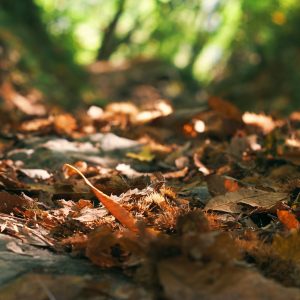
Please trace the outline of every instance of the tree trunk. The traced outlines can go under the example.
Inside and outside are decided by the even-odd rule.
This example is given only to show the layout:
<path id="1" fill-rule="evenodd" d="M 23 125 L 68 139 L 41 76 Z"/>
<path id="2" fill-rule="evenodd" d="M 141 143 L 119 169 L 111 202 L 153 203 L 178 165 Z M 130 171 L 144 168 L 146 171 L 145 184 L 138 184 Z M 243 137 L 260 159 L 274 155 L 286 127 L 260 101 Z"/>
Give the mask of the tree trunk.
<path id="1" fill-rule="evenodd" d="M 115 35 L 115 31 L 117 27 L 119 21 L 121 17 L 125 7 L 126 0 L 119 0 L 117 10 L 113 18 L 109 24 L 104 31 L 104 36 L 101 43 L 101 47 L 99 49 L 97 57 L 97 60 L 108 60 L 111 55 L 116 49 L 119 44 Z"/>

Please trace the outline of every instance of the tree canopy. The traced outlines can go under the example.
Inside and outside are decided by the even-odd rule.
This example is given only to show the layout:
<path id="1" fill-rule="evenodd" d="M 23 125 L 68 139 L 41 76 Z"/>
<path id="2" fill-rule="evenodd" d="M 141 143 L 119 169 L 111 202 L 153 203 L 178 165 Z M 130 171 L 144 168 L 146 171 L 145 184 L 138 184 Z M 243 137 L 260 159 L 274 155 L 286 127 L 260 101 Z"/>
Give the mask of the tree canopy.
<path id="1" fill-rule="evenodd" d="M 147 1 L 123 0 L 106 1 L 84 0 L 67 1 L 37 0 L 27 0 L 20 3 L 9 1 L 2 1 L 1 23 L 9 26 L 1 30 L 2 40 L 7 33 L 12 37 L 5 42 L 17 46 L 18 40 L 22 45 L 22 66 L 29 68 L 31 72 L 39 75 L 33 75 L 33 81 L 43 88 L 69 77 L 74 79 L 64 82 L 69 91 L 78 90 L 78 82 L 75 78 L 74 73 L 79 76 L 80 72 L 76 64 L 83 65 L 91 64 L 97 60 L 108 60 L 116 63 L 141 57 L 151 59 L 156 58 L 176 67 L 185 81 L 212 94 L 223 96 L 237 103 L 245 109 L 255 97 L 257 109 L 266 108 L 272 100 L 278 110 L 285 110 L 288 103 L 295 107 L 300 100 L 298 63 L 299 59 L 299 40 L 300 4 L 294 0 L 268 0 L 264 1 L 242 0 L 151 0 Z"/>

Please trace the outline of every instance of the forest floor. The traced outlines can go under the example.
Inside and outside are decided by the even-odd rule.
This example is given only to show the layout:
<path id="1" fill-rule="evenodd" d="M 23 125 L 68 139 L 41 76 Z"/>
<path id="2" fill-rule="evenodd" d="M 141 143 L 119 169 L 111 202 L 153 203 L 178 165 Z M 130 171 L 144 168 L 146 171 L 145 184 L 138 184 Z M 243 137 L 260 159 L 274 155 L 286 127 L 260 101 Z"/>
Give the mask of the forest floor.
<path id="1" fill-rule="evenodd" d="M 92 106 L 73 115 L 62 110 L 52 109 L 10 90 L 11 95 L 1 111 L 2 125 L 0 133 L 0 266 L 0 299 L 249 299 L 300 299 L 300 167 L 300 112 L 295 112 L 285 119 L 242 111 L 223 99 L 210 98 L 207 105 L 196 104 L 191 108 L 173 106 L 172 102 L 155 96 L 152 89 L 144 86 L 147 97 L 142 101 L 111 102 L 103 108 Z"/>

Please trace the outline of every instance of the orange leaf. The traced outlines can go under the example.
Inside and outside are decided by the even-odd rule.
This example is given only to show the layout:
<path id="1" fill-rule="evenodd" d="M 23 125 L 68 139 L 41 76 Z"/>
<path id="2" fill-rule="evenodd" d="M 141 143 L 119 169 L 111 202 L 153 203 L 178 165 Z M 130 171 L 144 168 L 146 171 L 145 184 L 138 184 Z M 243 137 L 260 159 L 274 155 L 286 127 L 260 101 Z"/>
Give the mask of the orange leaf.
<path id="1" fill-rule="evenodd" d="M 296 219 L 295 215 L 286 210 L 277 210 L 277 214 L 278 218 L 283 225 L 289 230 L 296 229 L 298 230 L 300 228 L 300 224 L 298 220 Z"/>
<path id="2" fill-rule="evenodd" d="M 123 207 L 118 203 L 116 202 L 110 197 L 92 185 L 92 184 L 78 169 L 71 165 L 65 163 L 64 168 L 68 168 L 74 171 L 82 177 L 87 185 L 91 188 L 93 192 L 101 203 L 105 206 L 110 213 L 125 227 L 134 232 L 139 232 L 139 229 L 136 222 L 135 218 Z"/>
<path id="3" fill-rule="evenodd" d="M 72 115 L 65 113 L 67 114 L 61 114 L 54 117 L 54 127 L 57 133 L 60 134 L 65 134 L 69 135 L 74 131 L 77 129 L 77 124 L 75 119 Z"/>
<path id="4" fill-rule="evenodd" d="M 92 208 L 93 206 L 92 202 L 89 200 L 81 199 L 76 203 L 76 207 L 78 210 L 82 210 L 82 209 L 87 207 L 88 208 Z"/>
<path id="5" fill-rule="evenodd" d="M 224 185 L 225 189 L 229 192 L 235 192 L 239 189 L 239 185 L 237 181 L 232 180 L 228 179 L 225 179 L 224 181 Z"/>
<path id="6" fill-rule="evenodd" d="M 195 130 L 193 125 L 188 123 L 183 126 L 183 131 L 185 135 L 192 137 L 196 137 L 197 135 L 197 131 Z"/>

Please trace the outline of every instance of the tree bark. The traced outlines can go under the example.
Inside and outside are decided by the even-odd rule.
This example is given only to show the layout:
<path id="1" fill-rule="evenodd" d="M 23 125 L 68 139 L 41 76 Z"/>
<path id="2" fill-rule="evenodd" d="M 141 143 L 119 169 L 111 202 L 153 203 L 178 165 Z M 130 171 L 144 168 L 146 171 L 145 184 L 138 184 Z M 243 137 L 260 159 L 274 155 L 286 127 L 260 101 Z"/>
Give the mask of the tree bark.
<path id="1" fill-rule="evenodd" d="M 125 7 L 126 0 L 119 0 L 117 10 L 113 18 L 109 24 L 104 31 L 104 36 L 101 43 L 101 47 L 99 49 L 97 57 L 97 60 L 108 60 L 111 55 L 116 49 L 119 44 L 115 35 L 115 32 L 119 21 L 121 17 Z"/>

